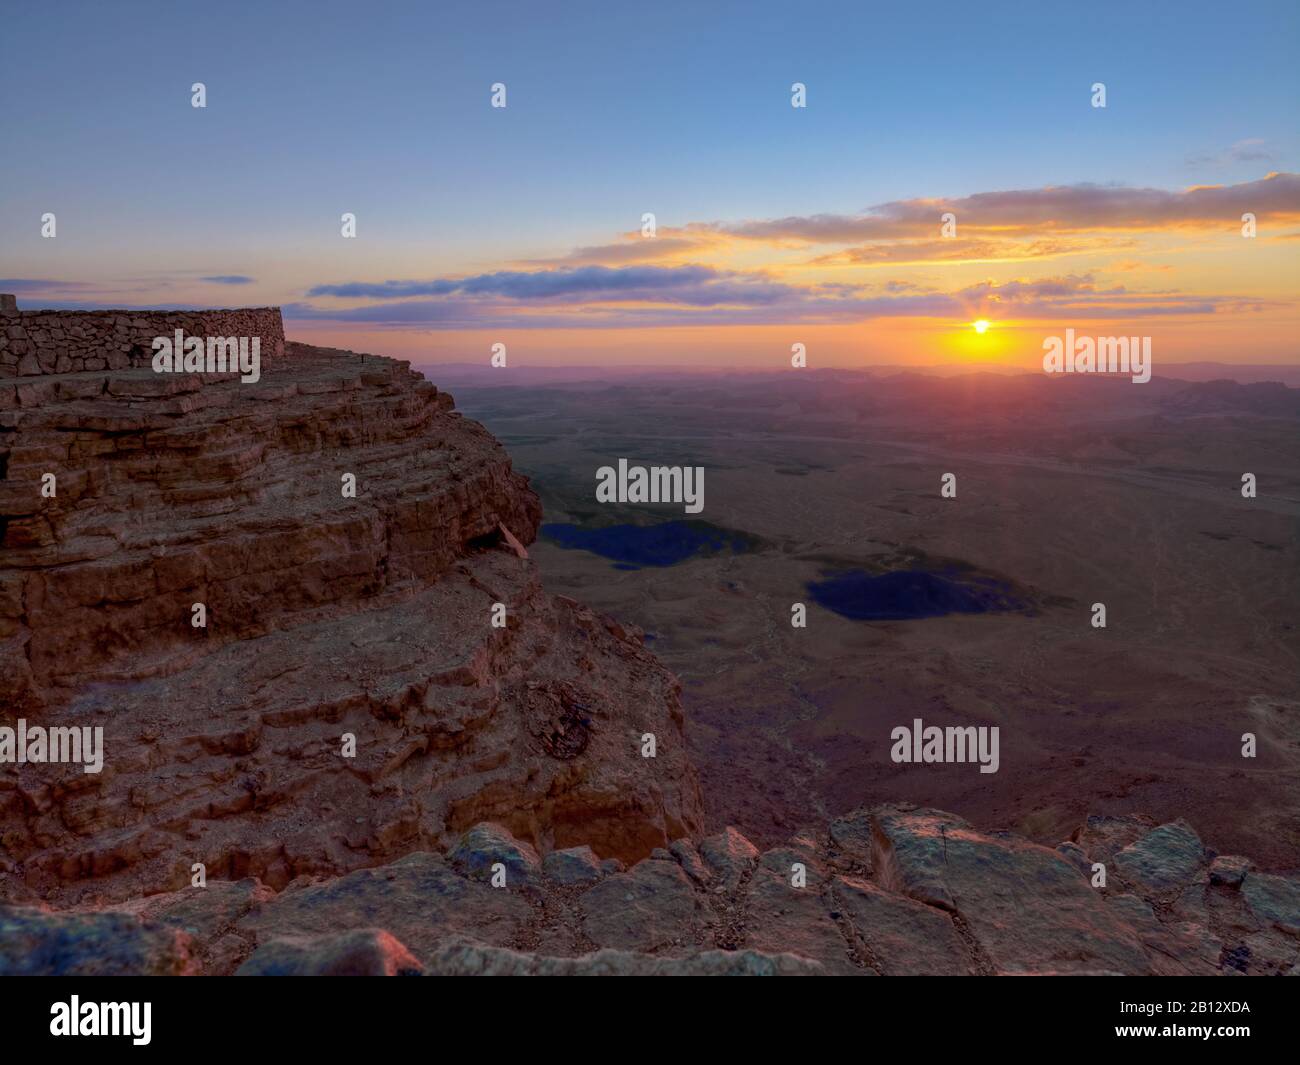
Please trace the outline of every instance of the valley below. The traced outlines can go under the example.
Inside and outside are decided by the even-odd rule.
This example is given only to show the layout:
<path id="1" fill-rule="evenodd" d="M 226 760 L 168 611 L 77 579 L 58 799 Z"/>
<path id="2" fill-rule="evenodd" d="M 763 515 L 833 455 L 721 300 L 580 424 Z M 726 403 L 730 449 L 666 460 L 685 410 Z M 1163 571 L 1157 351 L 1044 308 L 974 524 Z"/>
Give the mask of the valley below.
<path id="1" fill-rule="evenodd" d="M 1031 376 L 871 374 L 625 376 L 611 381 L 538 380 L 523 389 L 438 367 L 463 409 L 499 437 L 542 498 L 546 523 L 532 553 L 549 587 L 644 628 L 653 651 L 682 679 L 691 757 L 699 769 L 709 827 L 733 824 L 765 843 L 853 806 L 897 799 L 953 810 L 987 830 L 1011 830 L 1047 843 L 1063 838 L 1087 812 L 1190 818 L 1208 839 L 1280 870 L 1300 867 L 1300 639 L 1297 613 L 1300 441 L 1292 390 L 1265 384 L 1045 380 Z M 661 559 L 639 557 L 628 543 L 660 540 L 687 521 L 680 506 L 599 504 L 594 493 L 596 469 L 619 460 L 704 467 L 708 475 L 699 528 Z M 889 731 L 916 718 L 946 725 L 1000 727 L 1001 769 L 984 776 L 973 765 L 895 764 L 889 759 Z M 1247 470 L 1262 487 L 1252 500 L 1239 491 Z M 1258 737 L 1257 757 L 1241 754 L 1246 732 Z M 805 604 L 806 628 L 791 624 L 796 603 Z M 955 496 L 941 494 L 945 473 L 955 475 Z M 1105 605 L 1106 627 L 1092 625 L 1097 603 Z"/>

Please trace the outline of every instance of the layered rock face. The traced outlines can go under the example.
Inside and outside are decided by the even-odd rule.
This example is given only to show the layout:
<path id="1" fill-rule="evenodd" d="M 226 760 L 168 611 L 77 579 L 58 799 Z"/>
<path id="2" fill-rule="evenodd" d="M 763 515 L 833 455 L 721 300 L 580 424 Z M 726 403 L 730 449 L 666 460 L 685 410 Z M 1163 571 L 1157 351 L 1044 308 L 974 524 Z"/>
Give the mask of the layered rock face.
<path id="1" fill-rule="evenodd" d="M 394 862 L 335 878 L 300 877 L 278 893 L 252 877 L 152 896 L 108 912 L 53 913 L 33 907 L 0 907 L 0 972 L 189 973 L 253 975 L 1103 975 L 1300 975 L 1300 881 L 1255 872 L 1246 859 L 1212 856 L 1185 823 L 1153 826 L 1138 819 L 1093 818 L 1058 849 L 981 833 L 953 815 L 903 805 L 857 811 L 762 854 L 734 829 L 694 842 L 681 838 L 628 869 L 585 846 L 539 852 L 495 823 L 475 825 L 444 853 L 414 852 Z M 1094 862 L 1109 869 L 1106 887 L 1092 887 Z"/>
<path id="2" fill-rule="evenodd" d="M 249 385 L 231 376 L 154 374 L 150 369 L 60 375 L 0 386 L 0 520 L 3 524 L 0 660 L 5 662 L 10 699 L 39 703 L 60 688 L 75 688 L 116 673 L 168 672 L 219 645 L 281 628 L 308 610 L 340 613 L 392 588 L 432 582 L 477 541 L 495 541 L 501 522 L 530 542 L 540 519 L 540 505 L 498 444 L 480 425 L 451 414 L 451 399 L 395 361 L 291 347 L 292 359 Z M 204 604 L 207 624 L 196 640 L 191 614 L 194 602 Z M 47 475 L 53 477 L 53 496 L 42 493 Z M 355 494 L 345 494 L 346 478 L 354 478 Z"/>
<path id="3" fill-rule="evenodd" d="M 684 754 L 677 681 L 645 650 L 640 634 L 542 590 L 532 565 L 508 544 L 534 539 L 541 505 L 496 440 L 403 362 L 291 344 L 254 385 L 230 375 L 166 374 L 131 367 L 41 376 L 0 385 L 0 726 L 103 728 L 104 770 L 94 775 L 73 764 L 0 765 L 0 895 L 61 905 L 114 904 L 187 885 L 199 863 L 214 881 L 254 876 L 275 890 L 304 875 L 338 875 L 450 842 L 478 821 L 495 820 L 542 849 L 589 842 L 607 856 L 633 861 L 701 827 L 698 785 Z M 641 757 L 644 735 L 655 736 L 656 758 Z"/>

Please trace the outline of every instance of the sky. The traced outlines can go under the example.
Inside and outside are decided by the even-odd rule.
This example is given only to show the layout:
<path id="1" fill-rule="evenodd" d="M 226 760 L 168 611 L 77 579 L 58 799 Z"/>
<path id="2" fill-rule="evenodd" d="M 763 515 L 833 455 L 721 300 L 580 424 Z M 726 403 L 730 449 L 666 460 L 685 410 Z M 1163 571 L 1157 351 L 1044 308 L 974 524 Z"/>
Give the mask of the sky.
<path id="1" fill-rule="evenodd" d="M 26 307 L 282 305 L 290 338 L 434 362 L 487 362 L 493 343 L 507 344 L 510 364 L 655 364 L 779 369 L 800 342 L 811 366 L 1037 364 L 1045 337 L 1063 332 L 1152 337 L 1153 361 L 1300 362 L 1300 4 L 1278 3 L 665 3 L 170 3 L 13 4 L 0 39 L 0 287 Z M 1255 237 L 1243 236 L 1243 213 L 1256 216 Z M 343 214 L 355 215 L 355 237 L 342 236 Z M 204 84 L 206 107 L 191 106 L 196 82 Z M 805 107 L 791 106 L 795 83 L 805 86 Z M 505 85 L 505 107 L 492 107 L 495 84 Z M 54 238 L 41 235 L 46 213 L 55 214 Z"/>

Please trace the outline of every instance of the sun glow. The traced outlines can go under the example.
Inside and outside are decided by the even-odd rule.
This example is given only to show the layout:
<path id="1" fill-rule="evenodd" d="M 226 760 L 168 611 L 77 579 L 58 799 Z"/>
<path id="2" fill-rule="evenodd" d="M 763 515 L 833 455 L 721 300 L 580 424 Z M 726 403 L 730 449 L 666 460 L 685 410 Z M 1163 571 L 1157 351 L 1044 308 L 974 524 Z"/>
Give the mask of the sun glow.
<path id="1" fill-rule="evenodd" d="M 978 334 L 984 334 L 989 328 L 991 323 L 983 318 L 972 323 L 975 330 Z"/>

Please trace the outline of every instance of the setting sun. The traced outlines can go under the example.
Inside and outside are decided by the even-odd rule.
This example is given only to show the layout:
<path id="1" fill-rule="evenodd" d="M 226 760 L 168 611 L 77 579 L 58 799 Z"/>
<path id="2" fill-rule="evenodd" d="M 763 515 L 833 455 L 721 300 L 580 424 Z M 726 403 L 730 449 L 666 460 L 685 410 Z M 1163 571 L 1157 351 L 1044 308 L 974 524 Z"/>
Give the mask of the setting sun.
<path id="1" fill-rule="evenodd" d="M 974 322 L 973 327 L 977 333 L 983 334 L 990 328 L 990 322 L 982 319 Z"/>

